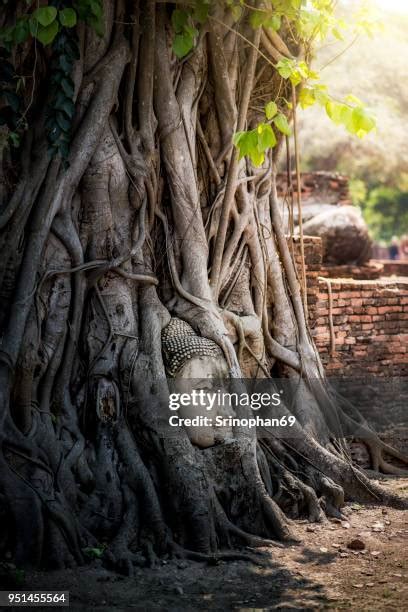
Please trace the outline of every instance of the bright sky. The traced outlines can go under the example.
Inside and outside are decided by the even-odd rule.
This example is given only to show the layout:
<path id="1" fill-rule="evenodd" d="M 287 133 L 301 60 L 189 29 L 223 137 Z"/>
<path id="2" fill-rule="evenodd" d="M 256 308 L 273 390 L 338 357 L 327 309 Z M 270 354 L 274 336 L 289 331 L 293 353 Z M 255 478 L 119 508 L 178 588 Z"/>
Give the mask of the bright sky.
<path id="1" fill-rule="evenodd" d="M 404 13 L 408 13 L 408 0 L 377 0 L 377 3 L 380 9 L 387 10 L 391 10 L 395 12 Z"/>

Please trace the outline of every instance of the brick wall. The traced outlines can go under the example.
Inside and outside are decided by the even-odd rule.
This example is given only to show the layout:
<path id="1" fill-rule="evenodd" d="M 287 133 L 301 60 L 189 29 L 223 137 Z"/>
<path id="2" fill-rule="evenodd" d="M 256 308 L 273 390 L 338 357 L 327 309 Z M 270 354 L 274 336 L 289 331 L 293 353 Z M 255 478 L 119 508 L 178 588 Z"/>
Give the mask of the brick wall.
<path id="1" fill-rule="evenodd" d="M 301 173 L 301 188 L 302 202 L 306 204 L 310 202 L 316 203 L 335 204 L 351 204 L 351 200 L 349 192 L 349 178 L 336 173 L 321 171 L 319 172 L 307 172 Z M 287 173 L 278 173 L 277 178 L 277 191 L 279 197 L 284 197 L 288 189 Z M 297 190 L 296 179 L 296 173 L 293 171 L 291 181 L 295 195 Z"/>
<path id="2" fill-rule="evenodd" d="M 319 279 L 321 275 L 321 240 L 315 237 L 305 237 L 305 256 L 310 324 L 313 336 L 328 375 L 346 377 L 359 377 L 369 375 L 384 377 L 408 376 L 408 278 L 381 278 L 373 280 L 366 280 L 346 278 L 329 278 L 333 298 L 332 315 L 334 341 L 333 354 L 331 350 L 331 337 L 329 319 L 329 300 L 327 282 Z M 299 241 L 295 239 L 294 244 L 296 262 L 300 262 Z"/>
<path id="3" fill-rule="evenodd" d="M 408 277 L 408 260 L 399 260 L 395 261 L 389 260 L 382 260 L 375 263 L 383 265 L 383 272 L 384 276 L 389 276 Z"/>
<path id="4" fill-rule="evenodd" d="M 395 282 L 390 279 L 383 279 L 375 281 L 339 279 L 330 280 L 333 300 L 332 316 L 334 337 L 334 352 L 330 355 L 330 329 L 329 322 L 328 289 L 326 283 L 320 281 L 317 305 L 313 325 L 313 335 L 328 375 L 356 377 L 365 375 L 386 376 L 408 376 L 408 277 L 406 281 Z"/>

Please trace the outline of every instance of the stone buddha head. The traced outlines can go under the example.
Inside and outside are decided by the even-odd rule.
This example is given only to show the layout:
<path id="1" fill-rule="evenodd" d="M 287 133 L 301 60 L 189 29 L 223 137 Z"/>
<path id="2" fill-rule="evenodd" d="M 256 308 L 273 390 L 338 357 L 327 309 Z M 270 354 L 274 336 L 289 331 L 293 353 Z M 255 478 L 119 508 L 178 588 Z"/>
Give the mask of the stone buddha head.
<path id="1" fill-rule="evenodd" d="M 204 390 L 208 392 L 215 392 L 219 387 L 219 381 L 229 377 L 229 368 L 223 353 L 219 346 L 211 340 L 198 335 L 189 324 L 178 318 L 172 318 L 170 322 L 162 331 L 162 349 L 167 376 L 178 380 L 183 387 L 183 391 Z M 207 448 L 217 442 L 220 434 L 217 428 L 210 426 L 185 426 L 191 442 L 201 448 Z M 193 418 L 197 416 L 206 416 L 215 420 L 216 415 L 220 413 L 220 407 L 216 405 L 210 414 L 204 406 L 191 406 L 182 406 L 179 410 L 179 416 L 183 418 Z"/>

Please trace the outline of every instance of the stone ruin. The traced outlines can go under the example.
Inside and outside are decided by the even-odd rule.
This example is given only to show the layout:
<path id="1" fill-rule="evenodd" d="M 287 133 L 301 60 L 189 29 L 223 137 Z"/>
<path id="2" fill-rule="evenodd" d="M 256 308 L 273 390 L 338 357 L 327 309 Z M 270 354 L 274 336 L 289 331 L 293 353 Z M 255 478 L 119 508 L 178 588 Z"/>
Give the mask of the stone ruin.
<path id="1" fill-rule="evenodd" d="M 313 173 L 302 173 L 301 178 L 302 218 L 304 235 L 317 236 L 322 239 L 323 263 L 329 265 L 348 265 L 352 264 L 363 265 L 371 258 L 372 243 L 367 226 L 358 207 L 352 205 L 350 197 L 347 177 L 327 172 L 317 172 Z M 290 186 L 293 191 L 294 204 L 293 211 L 293 223 L 295 236 L 299 233 L 299 217 L 296 202 L 296 176 L 292 175 L 289 187 L 287 173 L 279 173 L 277 183 L 278 195 L 283 203 L 289 201 Z M 285 210 L 286 228 L 290 234 L 290 216 L 287 205 Z"/>

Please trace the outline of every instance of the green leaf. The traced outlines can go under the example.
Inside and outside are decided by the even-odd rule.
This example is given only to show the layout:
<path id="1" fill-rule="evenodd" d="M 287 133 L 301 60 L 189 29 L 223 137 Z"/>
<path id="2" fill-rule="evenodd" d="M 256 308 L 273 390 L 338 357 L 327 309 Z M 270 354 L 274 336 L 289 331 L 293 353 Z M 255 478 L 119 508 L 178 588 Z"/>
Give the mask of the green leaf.
<path id="1" fill-rule="evenodd" d="M 299 85 L 302 81 L 302 78 L 300 73 L 296 70 L 291 73 L 290 78 L 291 83 L 295 86 Z"/>
<path id="2" fill-rule="evenodd" d="M 209 9 L 209 4 L 201 0 L 195 5 L 193 15 L 193 19 L 199 23 L 204 24 L 206 21 L 208 17 Z"/>
<path id="3" fill-rule="evenodd" d="M 279 30 L 281 26 L 281 16 L 275 13 L 264 22 L 264 26 L 271 29 L 275 31 Z"/>
<path id="4" fill-rule="evenodd" d="M 29 28 L 30 34 L 34 37 L 36 37 L 38 31 L 40 26 L 39 25 L 38 21 L 32 16 L 29 20 Z"/>
<path id="5" fill-rule="evenodd" d="M 88 556 L 92 558 L 101 558 L 103 554 L 104 550 L 101 546 L 101 548 L 93 547 L 88 547 L 83 549 L 83 552 Z"/>
<path id="6" fill-rule="evenodd" d="M 332 31 L 333 36 L 338 40 L 343 41 L 344 39 L 343 35 L 342 34 L 339 30 L 338 28 L 333 28 Z"/>
<path id="7" fill-rule="evenodd" d="M 352 110 L 354 110 L 345 104 L 343 104 L 339 106 L 341 106 L 340 115 L 340 123 L 341 123 L 347 127 L 347 126 L 351 120 Z"/>
<path id="8" fill-rule="evenodd" d="M 105 33 L 105 29 L 104 22 L 102 18 L 103 17 L 98 17 L 94 16 L 96 17 L 92 17 L 89 21 L 90 26 L 94 29 L 95 33 L 101 38 L 103 37 Z"/>
<path id="9" fill-rule="evenodd" d="M 15 148 L 19 147 L 21 140 L 20 135 L 16 132 L 10 132 L 9 135 L 9 139 L 11 142 L 13 147 Z"/>
<path id="10" fill-rule="evenodd" d="M 186 34 L 186 33 L 190 35 L 193 39 L 198 35 L 198 31 L 195 27 L 190 25 L 186 25 L 184 29 L 184 33 Z"/>
<path id="11" fill-rule="evenodd" d="M 290 136 L 292 132 L 286 117 L 284 114 L 280 113 L 275 117 L 274 122 L 275 126 L 277 127 L 279 131 L 288 136 Z"/>
<path id="12" fill-rule="evenodd" d="M 63 54 L 59 56 L 58 61 L 60 67 L 62 71 L 66 74 L 71 74 L 72 68 L 72 62 L 70 57 L 64 53 Z"/>
<path id="13" fill-rule="evenodd" d="M 64 102 L 61 106 L 61 108 L 66 114 L 70 119 L 72 119 L 75 113 L 75 106 L 71 99 L 66 98 Z"/>
<path id="14" fill-rule="evenodd" d="M 71 120 L 67 119 L 66 115 L 59 111 L 58 111 L 56 115 L 56 119 L 59 126 L 64 132 L 69 132 L 69 131 L 71 127 Z"/>
<path id="15" fill-rule="evenodd" d="M 71 61 L 74 60 L 79 60 L 80 58 L 80 54 L 79 49 L 76 43 L 72 40 L 67 40 L 66 44 L 64 46 L 64 53 L 68 56 Z"/>
<path id="16" fill-rule="evenodd" d="M 257 147 L 259 153 L 264 153 L 267 149 L 275 147 L 277 143 L 276 137 L 272 128 L 269 124 L 260 123 L 257 128 L 258 139 L 258 143 Z"/>
<path id="17" fill-rule="evenodd" d="M 283 59 L 278 62 L 276 67 L 278 71 L 278 72 L 282 78 L 287 79 L 290 77 L 293 71 L 293 61 L 288 59 Z"/>
<path id="18" fill-rule="evenodd" d="M 335 124 L 339 125 L 348 119 L 345 115 L 347 111 L 344 109 L 347 109 L 344 104 L 330 100 L 325 104 L 325 109 L 328 116 Z"/>
<path id="19" fill-rule="evenodd" d="M 306 62 L 302 61 L 300 61 L 297 65 L 296 69 L 299 74 L 302 78 L 306 79 L 308 78 L 310 73 L 307 65 Z"/>
<path id="20" fill-rule="evenodd" d="M 253 29 L 257 29 L 260 27 L 267 21 L 268 17 L 268 13 L 264 11 L 256 10 L 255 10 L 251 12 L 249 21 Z"/>
<path id="21" fill-rule="evenodd" d="M 71 8 L 66 8 L 64 9 L 59 11 L 59 20 L 61 24 L 65 27 L 71 28 L 75 26 L 77 22 L 77 15 L 75 10 Z"/>
<path id="22" fill-rule="evenodd" d="M 269 120 L 273 118 L 277 113 L 278 112 L 278 108 L 276 103 L 272 101 L 270 101 L 265 107 L 265 114 L 267 119 Z"/>
<path id="23" fill-rule="evenodd" d="M 58 149 L 63 159 L 67 159 L 69 155 L 69 144 L 66 142 L 62 140 L 61 139 L 58 143 Z"/>
<path id="24" fill-rule="evenodd" d="M 368 114 L 364 108 L 358 107 L 351 112 L 351 117 L 346 127 L 350 132 L 355 134 L 360 138 L 364 136 L 371 131 L 376 127 L 376 123 L 374 118 Z"/>
<path id="25" fill-rule="evenodd" d="M 33 16 L 38 22 L 41 26 L 46 27 L 53 23 L 55 21 L 57 14 L 57 9 L 52 6 L 45 6 L 36 9 L 33 14 Z"/>
<path id="26" fill-rule="evenodd" d="M 101 0 L 91 0 L 90 4 L 92 12 L 95 17 L 99 19 L 102 18 L 103 14 L 103 9 Z"/>
<path id="27" fill-rule="evenodd" d="M 70 74 L 72 70 L 72 61 L 67 55 L 63 54 L 59 56 L 59 65 L 63 71 L 67 74 Z"/>
<path id="28" fill-rule="evenodd" d="M 250 130 L 252 131 L 245 132 L 245 131 L 236 133 L 233 140 L 235 145 L 239 150 L 239 159 L 247 155 L 250 155 L 252 151 L 257 151 L 258 143 L 258 135 L 256 130 Z"/>
<path id="29" fill-rule="evenodd" d="M 298 98 L 299 103 L 302 109 L 305 109 L 314 105 L 316 102 L 315 94 L 313 89 L 304 87 L 300 92 Z"/>
<path id="30" fill-rule="evenodd" d="M 345 101 L 358 107 L 363 107 L 364 105 L 364 103 L 358 98 L 352 94 L 348 94 L 345 99 Z"/>
<path id="31" fill-rule="evenodd" d="M 258 167 L 262 165 L 265 159 L 265 155 L 264 152 L 259 152 L 255 150 L 249 154 L 250 159 L 254 166 Z"/>
<path id="32" fill-rule="evenodd" d="M 69 78 L 63 78 L 61 81 L 61 86 L 65 93 L 68 98 L 72 98 L 74 94 L 74 88 L 72 80 Z"/>
<path id="33" fill-rule="evenodd" d="M 187 24 L 189 16 L 187 11 L 176 9 L 172 12 L 171 21 L 175 32 L 179 34 L 183 32 L 184 29 Z"/>
<path id="34" fill-rule="evenodd" d="M 256 166 L 262 165 L 265 159 L 265 151 L 270 148 L 274 147 L 276 144 L 276 137 L 270 125 L 268 124 L 262 123 L 257 126 L 257 128 L 247 132 L 237 132 L 234 136 L 233 140 L 235 145 L 239 151 L 239 159 L 245 156 L 249 157 L 252 163 Z"/>
<path id="35" fill-rule="evenodd" d="M 241 18 L 243 9 L 242 8 L 241 6 L 237 5 L 232 5 L 229 7 L 233 17 L 234 21 L 237 22 Z"/>
<path id="36" fill-rule="evenodd" d="M 189 32 L 185 32 L 181 34 L 176 34 L 173 43 L 172 47 L 175 54 L 178 58 L 182 58 L 186 56 L 192 49 L 194 45 L 194 36 Z"/>
<path id="37" fill-rule="evenodd" d="M 36 35 L 36 38 L 45 46 L 51 44 L 57 34 L 59 30 L 59 26 L 56 20 L 51 23 L 51 24 L 46 27 L 40 26 Z"/>
<path id="38" fill-rule="evenodd" d="M 28 37 L 30 32 L 28 20 L 24 19 L 18 20 L 14 29 L 13 37 L 16 44 L 22 43 L 26 41 Z"/>

